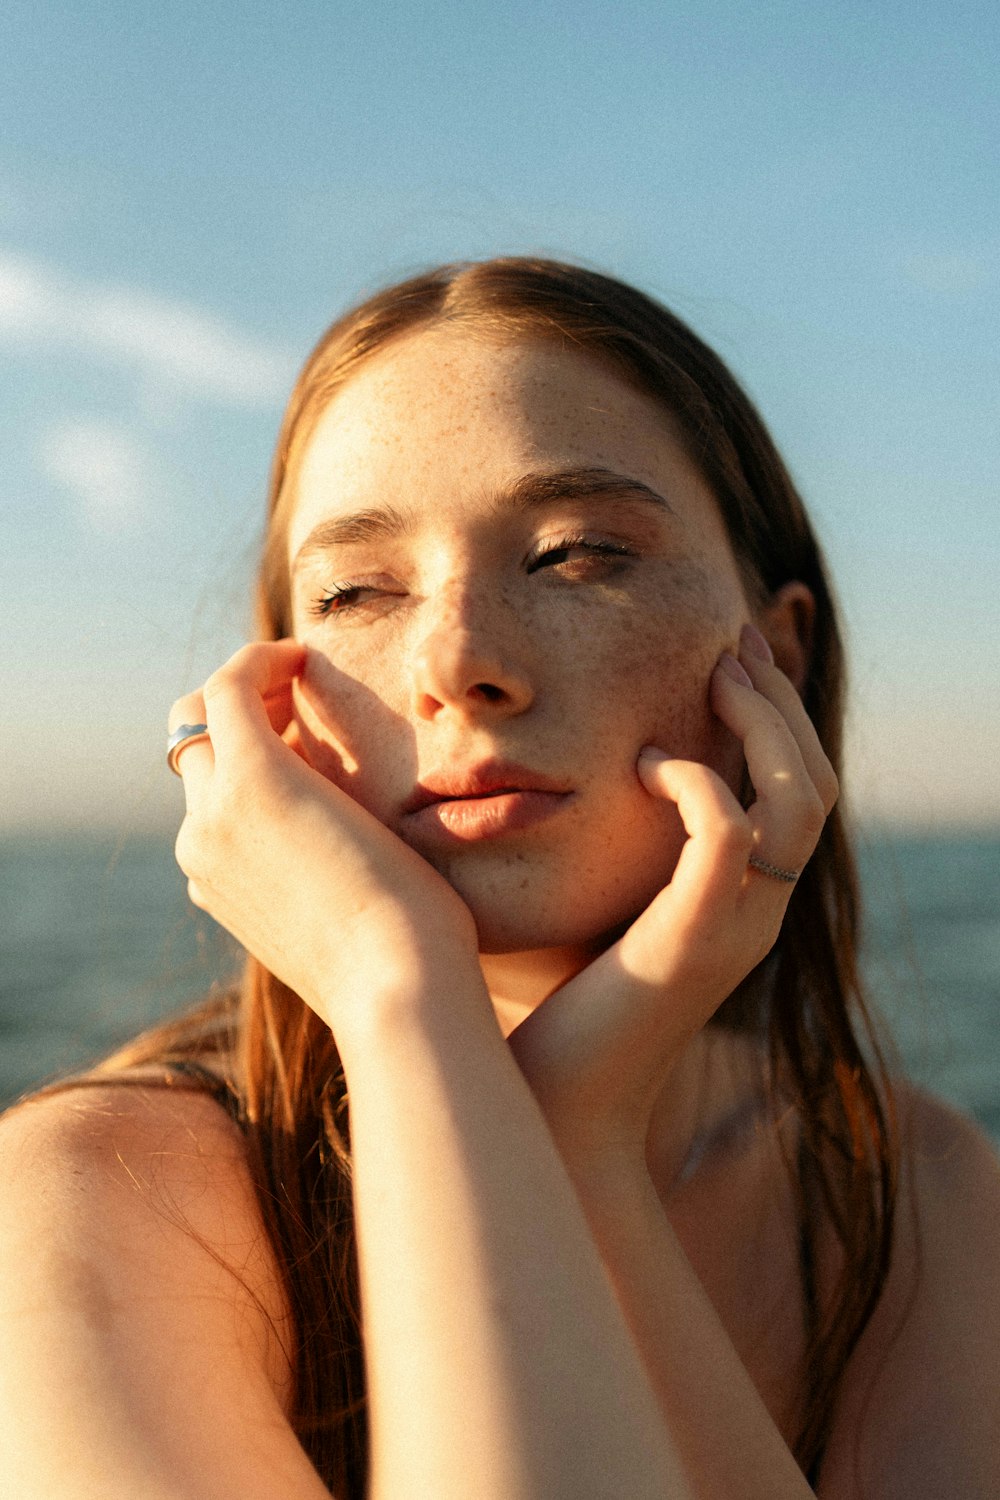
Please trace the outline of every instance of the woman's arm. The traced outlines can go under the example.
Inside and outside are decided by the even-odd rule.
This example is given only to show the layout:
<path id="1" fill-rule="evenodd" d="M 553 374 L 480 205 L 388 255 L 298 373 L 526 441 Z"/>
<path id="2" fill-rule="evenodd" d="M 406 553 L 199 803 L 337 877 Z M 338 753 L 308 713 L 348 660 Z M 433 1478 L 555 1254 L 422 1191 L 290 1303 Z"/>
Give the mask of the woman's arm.
<path id="1" fill-rule="evenodd" d="M 675 1234 L 643 1162 L 609 1160 L 589 1163 L 576 1177 L 576 1186 L 594 1238 L 636 1346 L 643 1359 L 666 1424 L 678 1448 L 698 1500 L 803 1500 L 812 1493 Z"/>
<path id="2" fill-rule="evenodd" d="M 586 1500 L 590 1497 L 669 1500 L 690 1495 L 646 1375 L 551 1136 L 485 1004 L 475 1021 L 452 1020 L 446 1007 L 430 1004 L 416 1012 L 408 1002 L 377 1017 L 347 1056 L 359 1247 L 371 1405 L 374 1500 Z M 436 981 L 444 994 L 457 978 L 443 975 Z"/>

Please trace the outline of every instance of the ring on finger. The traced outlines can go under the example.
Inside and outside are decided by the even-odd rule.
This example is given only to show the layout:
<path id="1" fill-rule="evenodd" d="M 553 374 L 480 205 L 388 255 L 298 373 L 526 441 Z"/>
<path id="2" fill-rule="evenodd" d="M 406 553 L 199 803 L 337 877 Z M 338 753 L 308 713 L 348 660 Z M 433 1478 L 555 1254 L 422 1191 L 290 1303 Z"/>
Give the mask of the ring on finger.
<path id="1" fill-rule="evenodd" d="M 799 878 L 801 871 L 793 871 L 779 867 L 762 858 L 755 854 L 751 854 L 748 859 L 748 866 L 760 873 L 774 879 L 788 883 L 794 884 Z"/>
<path id="2" fill-rule="evenodd" d="M 181 774 L 177 763 L 182 750 L 195 741 L 209 738 L 208 726 L 203 723 L 194 724 L 186 723 L 181 725 L 168 736 L 166 756 L 168 767 L 176 776 Z"/>

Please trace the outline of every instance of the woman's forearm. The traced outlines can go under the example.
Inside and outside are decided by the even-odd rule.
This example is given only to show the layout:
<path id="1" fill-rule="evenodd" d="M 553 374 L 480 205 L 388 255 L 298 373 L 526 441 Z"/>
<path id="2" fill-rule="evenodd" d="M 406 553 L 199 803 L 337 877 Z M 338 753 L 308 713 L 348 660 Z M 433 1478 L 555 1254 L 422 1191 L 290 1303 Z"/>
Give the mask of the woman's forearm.
<path id="1" fill-rule="evenodd" d="M 575 1193 L 538 1109 L 484 1001 L 481 1017 L 465 1005 L 440 1005 L 404 1008 L 372 1023 L 363 1041 L 346 1050 L 360 1266 L 372 1426 L 372 1497 L 379 1500 L 613 1500 L 689 1500 L 690 1494 L 646 1375 L 608 1281 Z"/>
<path id="2" fill-rule="evenodd" d="M 672 1228 L 652 1182 L 641 1163 L 627 1166 L 606 1164 L 597 1172 L 584 1169 L 571 1173 L 600 1254 L 697 1500 L 800 1500 L 813 1494 L 760 1396 Z"/>

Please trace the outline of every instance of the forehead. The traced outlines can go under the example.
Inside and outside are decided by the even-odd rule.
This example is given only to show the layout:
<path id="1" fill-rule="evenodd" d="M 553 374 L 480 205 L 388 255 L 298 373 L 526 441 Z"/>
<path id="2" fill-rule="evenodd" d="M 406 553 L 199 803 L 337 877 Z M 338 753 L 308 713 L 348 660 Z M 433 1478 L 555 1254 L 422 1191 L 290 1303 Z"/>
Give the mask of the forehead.
<path id="1" fill-rule="evenodd" d="M 711 531 L 722 525 L 712 494 L 678 440 L 667 409 L 630 385 L 596 357 L 547 341 L 501 341 L 467 329 L 442 327 L 407 335 L 363 365 L 324 409 L 303 448 L 296 471 L 288 540 L 291 557 L 317 521 L 374 505 L 391 505 L 419 515 L 452 515 L 525 473 L 579 467 L 604 468 L 628 475 L 696 512 Z"/>

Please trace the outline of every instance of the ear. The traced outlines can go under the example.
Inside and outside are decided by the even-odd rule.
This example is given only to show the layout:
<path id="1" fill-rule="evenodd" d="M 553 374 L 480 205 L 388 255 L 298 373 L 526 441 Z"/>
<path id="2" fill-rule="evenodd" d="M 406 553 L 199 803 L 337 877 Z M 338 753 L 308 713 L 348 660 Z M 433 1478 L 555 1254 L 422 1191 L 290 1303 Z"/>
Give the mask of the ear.
<path id="1" fill-rule="evenodd" d="M 803 583 L 795 581 L 785 584 L 774 593 L 756 616 L 755 623 L 770 645 L 776 664 L 786 675 L 801 695 L 804 688 L 810 665 L 815 614 L 815 599 L 810 589 Z"/>

